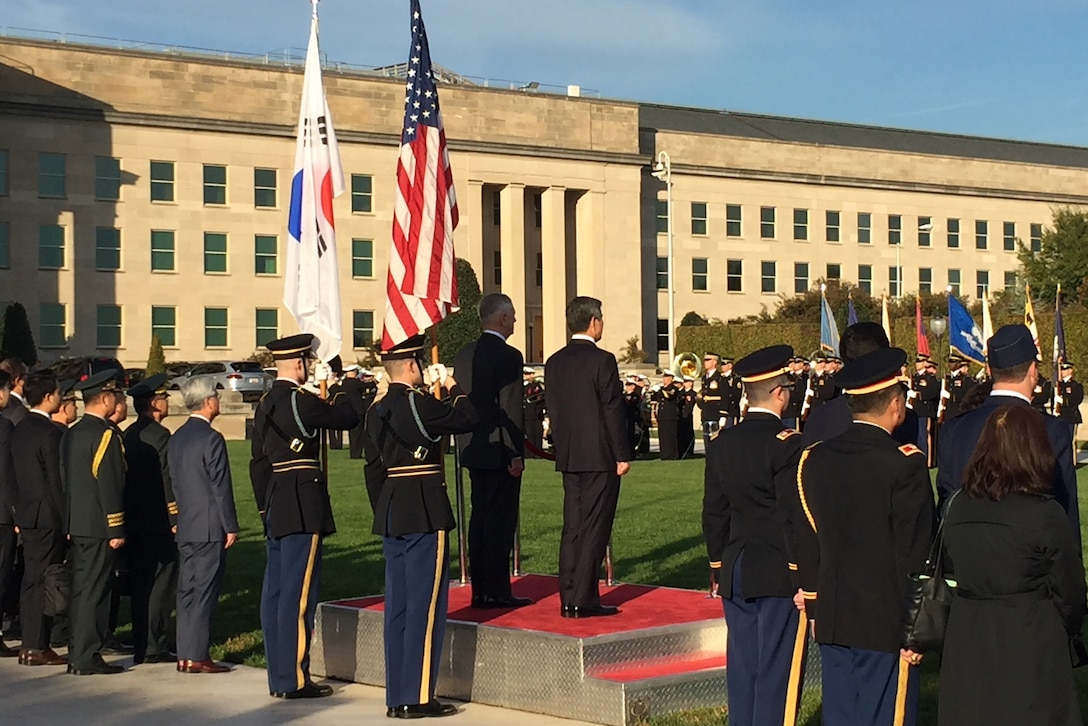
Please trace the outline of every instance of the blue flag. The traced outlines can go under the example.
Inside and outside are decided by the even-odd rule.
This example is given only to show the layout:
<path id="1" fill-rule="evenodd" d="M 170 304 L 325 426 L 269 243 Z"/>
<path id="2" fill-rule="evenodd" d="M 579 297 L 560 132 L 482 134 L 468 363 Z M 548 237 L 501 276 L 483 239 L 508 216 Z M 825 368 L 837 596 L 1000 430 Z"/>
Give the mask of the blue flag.
<path id="1" fill-rule="evenodd" d="M 847 321 L 849 327 L 858 323 L 858 318 L 857 313 L 851 297 L 851 298 L 848 298 L 848 319 Z"/>
<path id="2" fill-rule="evenodd" d="M 839 356 L 839 334 L 836 321 L 833 315 L 825 294 L 822 292 L 821 319 L 821 350 L 835 356 Z"/>
<path id="3" fill-rule="evenodd" d="M 948 299 L 950 346 L 952 351 L 964 357 L 981 365 L 985 365 L 984 343 L 981 330 L 960 301 L 953 295 L 949 294 Z"/>

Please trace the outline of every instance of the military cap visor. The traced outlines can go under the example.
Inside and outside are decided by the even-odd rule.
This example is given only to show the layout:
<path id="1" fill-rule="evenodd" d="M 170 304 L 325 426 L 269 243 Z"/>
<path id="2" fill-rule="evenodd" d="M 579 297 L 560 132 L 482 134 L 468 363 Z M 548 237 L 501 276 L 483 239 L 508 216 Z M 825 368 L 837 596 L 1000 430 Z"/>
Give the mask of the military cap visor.
<path id="1" fill-rule="evenodd" d="M 281 361 L 307 357 L 314 353 L 316 339 L 314 335 L 307 333 L 301 333 L 269 342 L 266 347 L 272 354 L 274 360 Z"/>
<path id="2" fill-rule="evenodd" d="M 734 367 L 734 372 L 741 377 L 743 383 L 753 383 L 770 379 L 789 372 L 788 365 L 792 359 L 794 350 L 788 345 L 775 345 L 755 351 L 739 360 Z"/>
<path id="3" fill-rule="evenodd" d="M 407 339 L 387 350 L 382 351 L 380 355 L 383 361 L 418 359 L 422 359 L 426 339 L 423 334 L 418 334 Z"/>
<path id="4" fill-rule="evenodd" d="M 705 362 L 713 360 L 721 362 L 721 357 L 718 353 L 708 352 L 704 354 L 703 361 Z"/>
<path id="5" fill-rule="evenodd" d="M 661 374 L 663 378 L 666 377 L 675 378 L 675 376 L 672 372 L 666 371 L 665 371 Z"/>
<path id="6" fill-rule="evenodd" d="M 1071 370 L 1075 368 L 1075 367 L 1072 363 L 1068 362 L 1065 362 L 1060 365 L 1060 369 L 1063 370 Z"/>
<path id="7" fill-rule="evenodd" d="M 58 390 L 61 396 L 62 401 L 66 402 L 69 401 L 75 402 L 77 398 L 74 388 L 76 381 L 73 379 L 68 379 L 58 382 Z"/>
<path id="8" fill-rule="evenodd" d="M 164 394 L 167 392 L 167 384 L 168 376 L 164 373 L 160 373 L 147 378 L 128 389 L 128 395 L 135 399 L 151 397 L 155 395 Z"/>
<path id="9" fill-rule="evenodd" d="M 1039 353 L 1030 331 L 1024 324 L 1002 326 L 987 342 L 987 360 L 991 368 L 998 369 L 1007 369 L 1036 360 Z"/>
<path id="10" fill-rule="evenodd" d="M 837 375 L 837 381 L 846 395 L 864 395 L 877 392 L 898 384 L 907 384 L 910 380 L 901 373 L 907 359 L 906 352 L 898 348 L 884 348 L 873 351 L 850 362 Z"/>
<path id="11" fill-rule="evenodd" d="M 74 389 L 82 394 L 83 399 L 86 400 L 102 392 L 113 391 L 120 391 L 117 380 L 117 372 L 113 370 L 104 370 L 74 384 Z"/>
<path id="12" fill-rule="evenodd" d="M 923 354 L 917 354 L 915 358 L 915 363 L 930 363 L 931 361 L 930 356 Z"/>

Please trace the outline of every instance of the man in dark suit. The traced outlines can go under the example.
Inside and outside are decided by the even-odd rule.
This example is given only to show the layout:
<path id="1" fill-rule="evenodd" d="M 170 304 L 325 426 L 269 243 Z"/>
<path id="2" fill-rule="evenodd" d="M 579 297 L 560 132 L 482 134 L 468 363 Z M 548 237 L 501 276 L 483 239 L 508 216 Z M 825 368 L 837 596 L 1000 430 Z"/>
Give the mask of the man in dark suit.
<path id="1" fill-rule="evenodd" d="M 56 379 L 50 372 L 29 375 L 24 391 L 31 407 L 29 415 L 16 427 L 11 439 L 16 483 L 16 523 L 20 531 L 25 562 L 20 603 L 22 627 L 22 644 L 19 654 L 19 663 L 25 665 L 66 665 L 67 659 L 50 649 L 50 630 L 53 618 L 45 616 L 43 598 L 43 576 L 47 567 L 63 562 L 65 557 L 67 509 L 60 471 L 60 443 L 63 431 L 49 419 L 60 409 L 62 398 Z"/>
<path id="2" fill-rule="evenodd" d="M 600 567 L 609 541 L 619 495 L 620 478 L 629 471 L 633 454 L 625 434 L 623 401 L 616 359 L 612 354 L 597 347 L 604 327 L 600 300 L 589 297 L 575 297 L 566 308 L 567 328 L 573 334 L 568 345 L 551 356 L 546 362 L 545 377 L 554 384 L 547 387 L 545 392 L 556 456 L 556 470 L 562 473 L 564 490 L 563 527 L 559 556 L 559 582 L 563 617 L 575 617 L 615 615 L 618 608 L 601 605 L 598 584 Z"/>
<path id="3" fill-rule="evenodd" d="M 947 422 L 942 429 L 938 458 L 937 486 L 939 510 L 943 512 L 944 504 L 953 493 L 960 488 L 964 471 L 973 453 L 987 418 L 999 407 L 1007 405 L 1031 405 L 1031 397 L 1037 381 L 1037 349 L 1029 329 L 1023 325 L 1010 325 L 1001 327 L 987 342 L 987 365 L 993 380 L 993 390 L 984 404 Z M 1041 413 L 1045 422 L 1048 436 L 1056 458 L 1053 489 L 1053 495 L 1066 511 L 1078 546 L 1081 541 L 1077 491 L 1071 439 L 1068 426 L 1058 418 Z"/>
<path id="4" fill-rule="evenodd" d="M 8 583 L 14 580 L 13 574 L 16 542 L 14 507 L 16 502 L 16 482 L 13 464 L 11 441 L 15 425 L 7 416 L 0 416 L 0 616 L 6 599 Z M 11 375 L 4 370 L 0 371 L 0 408 L 6 408 L 12 400 L 11 385 Z M 7 646 L 0 636 L 0 657 L 14 657 L 18 651 Z"/>
<path id="5" fill-rule="evenodd" d="M 192 378 L 183 383 L 181 393 L 190 417 L 169 440 L 169 473 L 177 500 L 177 545 L 180 555 L 177 597 L 177 671 L 187 673 L 223 673 L 231 669 L 211 661 L 209 651 L 211 621 L 217 605 L 226 562 L 226 552 L 236 543 L 239 530 L 233 494 L 230 464 L 223 436 L 212 428 L 211 423 L 219 413 L 219 396 L 212 383 L 203 378 Z"/>
<path id="6" fill-rule="evenodd" d="M 1067 361 L 1061 364 L 1059 381 L 1057 385 L 1057 395 L 1055 399 L 1057 407 L 1057 416 L 1070 427 L 1070 438 L 1073 442 L 1073 455 L 1075 464 L 1076 450 L 1076 435 L 1077 427 L 1082 421 L 1080 407 L 1084 397 L 1084 389 L 1082 384 L 1074 378 L 1075 372 L 1073 364 Z"/>
<path id="7" fill-rule="evenodd" d="M 24 394 L 24 387 L 29 371 L 27 366 L 17 358 L 8 358 L 0 362 L 0 371 L 6 372 L 9 376 L 9 387 L 10 393 L 9 398 L 0 415 L 7 419 L 15 426 L 23 420 L 29 411 Z"/>
<path id="8" fill-rule="evenodd" d="M 515 329 L 516 313 L 510 297 L 494 292 L 480 299 L 479 311 L 483 332 L 478 340 L 464 347 L 456 356 L 454 370 L 477 412 L 479 419 L 472 432 L 458 437 L 462 463 L 469 471 L 471 479 L 471 515 L 468 534 L 468 555 L 472 580 L 472 607 L 493 608 L 517 607 L 530 604 L 531 599 L 512 596 L 510 580 L 510 561 L 518 519 L 521 481 L 524 464 L 522 353 L 505 342 Z"/>

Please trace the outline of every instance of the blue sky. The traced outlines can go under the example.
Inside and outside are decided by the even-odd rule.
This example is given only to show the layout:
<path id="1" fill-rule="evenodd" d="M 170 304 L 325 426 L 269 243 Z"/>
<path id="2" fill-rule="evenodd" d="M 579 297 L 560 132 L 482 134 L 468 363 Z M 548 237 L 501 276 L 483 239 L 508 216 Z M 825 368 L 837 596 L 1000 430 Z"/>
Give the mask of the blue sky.
<path id="1" fill-rule="evenodd" d="M 817 0 L 422 0 L 434 61 L 464 75 L 591 88 L 608 97 L 1088 146 L 1088 102 L 1082 75 L 1088 66 L 1088 0 Z M 3 0 L 0 31 L 25 35 L 15 27 L 258 53 L 306 46 L 309 0 Z M 322 0 L 322 49 L 331 60 L 370 66 L 403 62 L 408 55 L 408 0 Z"/>

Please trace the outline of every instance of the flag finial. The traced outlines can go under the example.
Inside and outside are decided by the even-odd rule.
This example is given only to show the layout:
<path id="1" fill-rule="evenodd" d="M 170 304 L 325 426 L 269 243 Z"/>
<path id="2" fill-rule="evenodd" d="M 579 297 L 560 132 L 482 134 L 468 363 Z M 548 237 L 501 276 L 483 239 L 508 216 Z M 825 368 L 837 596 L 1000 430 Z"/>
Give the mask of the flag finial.
<path id="1" fill-rule="evenodd" d="M 321 0 L 310 0 L 312 7 L 312 17 L 317 20 L 318 17 L 318 5 Z"/>

